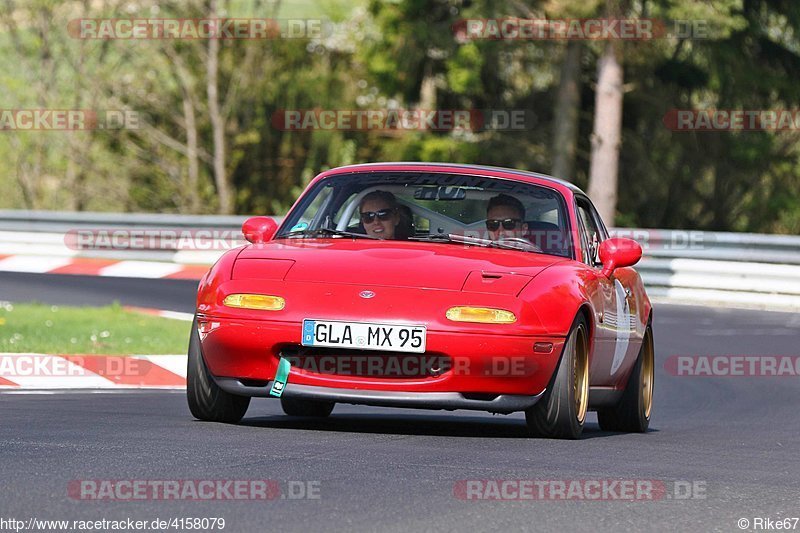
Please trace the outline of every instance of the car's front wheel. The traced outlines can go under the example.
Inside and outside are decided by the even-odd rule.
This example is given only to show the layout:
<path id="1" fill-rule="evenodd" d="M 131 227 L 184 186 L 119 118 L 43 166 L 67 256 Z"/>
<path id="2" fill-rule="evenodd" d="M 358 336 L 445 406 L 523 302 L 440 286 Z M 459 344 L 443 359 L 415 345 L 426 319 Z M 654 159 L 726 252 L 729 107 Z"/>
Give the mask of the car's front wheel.
<path id="1" fill-rule="evenodd" d="M 580 314 L 574 322 L 563 351 L 558 369 L 543 397 L 534 405 L 525 412 L 528 430 L 531 435 L 552 438 L 577 439 L 582 432 L 588 408 L 589 384 L 589 351 L 588 328 L 584 317 Z"/>
<path id="2" fill-rule="evenodd" d="M 281 397 L 281 405 L 284 413 L 290 416 L 311 417 L 323 418 L 330 415 L 335 405 L 333 402 L 327 402 L 307 400 L 293 399 L 285 397 Z"/>
<path id="3" fill-rule="evenodd" d="M 196 317 L 192 325 L 188 353 L 187 384 L 187 397 L 190 410 L 194 417 L 201 420 L 231 423 L 237 422 L 242 419 L 248 408 L 250 401 L 250 397 L 234 395 L 222 390 L 214 381 L 204 361 L 201 347 Z"/>

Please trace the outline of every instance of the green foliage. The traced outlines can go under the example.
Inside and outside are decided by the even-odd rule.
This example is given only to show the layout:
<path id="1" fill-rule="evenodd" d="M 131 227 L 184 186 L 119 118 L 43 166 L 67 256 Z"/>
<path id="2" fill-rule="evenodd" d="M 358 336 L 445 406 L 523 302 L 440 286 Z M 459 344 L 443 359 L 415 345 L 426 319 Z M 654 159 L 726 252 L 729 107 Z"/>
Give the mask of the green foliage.
<path id="1" fill-rule="evenodd" d="M 463 94 L 475 93 L 481 90 L 481 83 L 480 74 L 483 61 L 483 57 L 480 50 L 476 44 L 472 43 L 468 43 L 458 49 L 455 56 L 452 61 L 448 62 L 447 69 L 447 79 L 449 87 L 454 93 Z"/>
<path id="2" fill-rule="evenodd" d="M 545 171 L 549 168 L 563 41 L 458 40 L 453 28 L 461 19 L 490 17 L 577 18 L 605 16 L 605 0 L 548 0 L 525 2 L 506 0 L 392 0 L 262 2 L 255 0 L 219 0 L 229 17 L 326 18 L 325 35 L 298 39 L 220 40 L 219 85 L 225 123 L 225 171 L 233 186 L 237 213 L 284 213 L 314 174 L 334 166 L 371 161 L 409 160 L 478 163 Z M 671 109 L 800 109 L 800 3 L 783 0 L 647 0 L 619 3 L 625 17 L 659 18 L 672 30 L 676 21 L 695 21 L 695 28 L 708 28 L 709 34 L 620 43 L 626 79 L 617 224 L 648 226 L 793 233 L 800 231 L 800 145 L 795 132 L 676 133 L 664 127 L 663 118 Z M 212 167 L 213 141 L 207 94 L 207 41 L 95 41 L 70 38 L 63 21 L 120 15 L 121 2 L 65 3 L 35 0 L 0 3 L 0 56 L 12 59 L 0 73 L 3 108 L 130 109 L 140 113 L 140 129 L 63 132 L 1 132 L 0 141 L 2 208 L 21 208 L 215 213 L 219 203 Z M 525 110 L 532 118 L 524 130 L 475 132 L 326 130 L 285 132 L 272 121 L 281 109 L 412 109 L 427 106 L 439 109 Z M 597 58 L 603 42 L 588 42 L 583 48 L 578 152 L 573 182 L 587 186 Z M 125 17 L 205 17 L 206 2 L 125 4 Z M 190 171 L 187 102 L 195 115 L 198 148 L 196 177 Z"/>

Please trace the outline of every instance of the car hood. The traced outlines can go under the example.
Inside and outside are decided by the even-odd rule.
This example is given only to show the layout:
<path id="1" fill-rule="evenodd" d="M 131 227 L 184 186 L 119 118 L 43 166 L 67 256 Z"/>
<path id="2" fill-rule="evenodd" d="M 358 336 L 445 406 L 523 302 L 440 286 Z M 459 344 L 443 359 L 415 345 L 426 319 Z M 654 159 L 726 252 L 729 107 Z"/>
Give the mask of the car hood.
<path id="1" fill-rule="evenodd" d="M 518 294 L 531 279 L 548 267 L 568 259 L 550 255 L 475 246 L 407 241 L 379 241 L 363 239 L 282 239 L 262 244 L 250 245 L 241 250 L 233 270 L 233 279 L 280 279 L 296 282 L 387 286 L 511 294 Z"/>

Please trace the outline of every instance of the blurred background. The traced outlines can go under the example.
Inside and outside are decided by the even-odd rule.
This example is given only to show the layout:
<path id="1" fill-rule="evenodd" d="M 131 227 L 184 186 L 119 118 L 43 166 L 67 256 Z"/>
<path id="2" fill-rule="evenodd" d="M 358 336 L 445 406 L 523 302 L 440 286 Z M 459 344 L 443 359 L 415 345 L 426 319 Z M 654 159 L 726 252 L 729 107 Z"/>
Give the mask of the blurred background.
<path id="1" fill-rule="evenodd" d="M 14 209 L 205 214 L 284 214 L 311 177 L 327 168 L 359 162 L 408 160 L 490 164 L 548 173 L 573 181 L 591 194 L 610 225 L 790 234 L 800 233 L 800 128 L 760 131 L 674 131 L 665 125 L 665 115 L 676 109 L 787 110 L 800 105 L 800 3 L 793 0 L 549 0 L 321 0 L 90 1 L 6 0 L 0 3 L 0 108 L 132 110 L 140 117 L 136 128 L 59 131 L 0 131 L 0 209 Z M 280 109 L 401 109 L 526 110 L 525 130 L 488 129 L 472 131 L 312 129 L 292 132 L 274 126 L 272 118 Z M 81 39 L 67 31 L 70 20 L 90 18 L 221 18 L 321 19 L 322 34 L 270 39 Z M 505 17 L 566 19 L 610 17 L 669 21 L 701 21 L 703 31 L 674 32 L 648 41 L 469 39 L 455 31 L 464 19 Z"/>

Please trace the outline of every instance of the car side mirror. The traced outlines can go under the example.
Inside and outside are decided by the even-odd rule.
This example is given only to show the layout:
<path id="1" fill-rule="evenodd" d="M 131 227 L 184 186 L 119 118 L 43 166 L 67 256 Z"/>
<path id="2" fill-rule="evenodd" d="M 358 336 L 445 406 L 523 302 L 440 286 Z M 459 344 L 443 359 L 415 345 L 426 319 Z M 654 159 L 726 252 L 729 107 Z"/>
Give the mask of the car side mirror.
<path id="1" fill-rule="evenodd" d="M 254 244 L 259 244 L 269 241 L 276 233 L 278 225 L 272 218 L 263 216 L 255 216 L 247 219 L 242 226 L 242 232 L 246 240 Z"/>
<path id="2" fill-rule="evenodd" d="M 642 249 L 638 242 L 631 239 L 620 237 L 616 237 L 607 239 L 600 244 L 599 251 L 599 258 L 603 266 L 602 274 L 609 278 L 616 268 L 632 266 L 636 264 L 641 258 L 642 254 Z"/>

